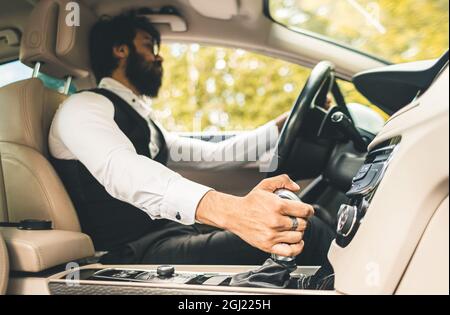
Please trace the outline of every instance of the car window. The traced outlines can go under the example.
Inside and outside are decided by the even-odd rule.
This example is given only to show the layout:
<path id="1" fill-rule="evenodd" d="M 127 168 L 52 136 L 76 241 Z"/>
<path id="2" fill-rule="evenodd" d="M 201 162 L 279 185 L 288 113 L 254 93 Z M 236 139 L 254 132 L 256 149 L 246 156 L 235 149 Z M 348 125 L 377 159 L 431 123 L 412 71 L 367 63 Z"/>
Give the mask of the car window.
<path id="1" fill-rule="evenodd" d="M 31 68 L 23 64 L 19 61 L 14 61 L 1 65 L 0 66 L 0 87 L 22 80 L 31 78 L 33 71 Z M 41 73 L 37 77 L 41 79 L 45 86 L 51 89 L 56 90 L 62 93 L 64 88 L 65 83 L 64 80 L 57 79 L 45 74 Z M 72 94 L 76 92 L 76 86 L 72 83 L 69 89 L 69 94 Z"/>
<path id="2" fill-rule="evenodd" d="M 274 20 L 292 29 L 303 33 L 307 32 L 323 36 L 333 41 L 393 62 L 405 62 L 437 58 L 448 49 L 449 41 L 449 0 L 305 0 L 267 0 L 269 13 Z"/>
<path id="3" fill-rule="evenodd" d="M 264 124 L 290 109 L 303 86 L 310 73 L 310 69 L 280 60 L 239 49 L 203 46 L 196 44 L 171 44 L 163 46 L 161 54 L 164 59 L 164 80 L 158 98 L 154 99 L 153 105 L 157 118 L 167 130 L 180 132 L 205 131 L 213 132 L 222 131 L 241 131 L 254 129 Z"/>

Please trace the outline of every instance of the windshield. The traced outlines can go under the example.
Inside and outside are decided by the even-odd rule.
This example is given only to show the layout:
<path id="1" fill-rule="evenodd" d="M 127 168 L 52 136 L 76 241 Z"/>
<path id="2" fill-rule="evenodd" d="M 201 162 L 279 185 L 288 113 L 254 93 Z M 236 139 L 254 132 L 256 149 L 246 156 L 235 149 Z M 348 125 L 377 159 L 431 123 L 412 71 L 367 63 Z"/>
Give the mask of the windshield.
<path id="1" fill-rule="evenodd" d="M 292 29 L 302 32 L 306 31 L 315 33 L 355 49 L 395 63 L 405 62 L 437 58 L 447 50 L 449 45 L 449 0 L 443 0 L 288 0 L 269 0 L 269 13 L 274 20 Z"/>

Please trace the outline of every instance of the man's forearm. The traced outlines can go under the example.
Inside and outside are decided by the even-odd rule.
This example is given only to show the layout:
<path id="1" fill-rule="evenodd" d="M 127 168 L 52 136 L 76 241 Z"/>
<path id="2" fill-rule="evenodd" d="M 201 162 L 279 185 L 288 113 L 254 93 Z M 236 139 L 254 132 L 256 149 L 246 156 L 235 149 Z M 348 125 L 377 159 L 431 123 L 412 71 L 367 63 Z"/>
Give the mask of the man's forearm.
<path id="1" fill-rule="evenodd" d="M 198 222 L 223 229 L 229 229 L 229 224 L 233 215 L 233 209 L 237 209 L 240 197 L 238 197 L 222 193 L 215 191 L 209 191 L 203 198 L 200 202 L 196 214 L 196 219 Z"/>
<path id="2" fill-rule="evenodd" d="M 258 161 L 264 153 L 274 147 L 277 142 L 279 132 L 277 127 L 274 122 L 271 122 L 257 129 L 237 135 L 226 140 L 215 143 L 208 142 L 196 139 L 185 138 L 169 134 L 167 141 L 170 153 L 170 158 L 169 165 L 178 166 L 184 166 L 192 169 L 207 170 L 216 170 L 235 169 L 248 163 Z"/>

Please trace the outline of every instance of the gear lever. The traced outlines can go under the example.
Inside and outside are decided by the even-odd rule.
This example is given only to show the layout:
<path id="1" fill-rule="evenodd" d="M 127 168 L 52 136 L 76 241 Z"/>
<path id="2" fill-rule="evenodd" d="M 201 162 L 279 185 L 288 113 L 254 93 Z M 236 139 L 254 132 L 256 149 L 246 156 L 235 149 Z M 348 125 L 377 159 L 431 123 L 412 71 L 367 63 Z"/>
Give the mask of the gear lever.
<path id="1" fill-rule="evenodd" d="M 295 257 L 286 257 L 274 254 L 272 254 L 271 257 L 274 261 L 284 266 L 288 269 L 292 271 L 294 271 L 295 270 L 297 266 L 295 261 Z M 280 189 L 273 192 L 282 199 L 286 199 L 296 201 L 301 201 L 299 197 L 291 191 L 286 189 Z"/>
<path id="2" fill-rule="evenodd" d="M 288 257 L 272 254 L 271 258 L 267 259 L 264 265 L 255 270 L 235 275 L 231 281 L 230 286 L 248 287 L 271 288 L 286 288 L 292 285 L 290 274 L 298 268 L 294 257 Z M 298 201 L 301 201 L 293 192 L 285 189 L 281 189 L 274 192 L 280 198 Z"/>
<path id="3" fill-rule="evenodd" d="M 334 287 L 334 278 L 332 266 L 328 263 L 320 268 L 315 275 L 311 276 L 300 275 L 296 278 L 291 278 L 291 273 L 297 269 L 297 266 L 295 257 L 288 257 L 272 254 L 271 258 L 267 259 L 265 263 L 257 269 L 234 275 L 231 280 L 230 286 L 243 287 L 270 288 L 284 288 L 299 289 L 322 290 L 332 290 Z M 301 199 L 291 191 L 285 189 L 275 190 L 275 194 L 281 198 L 297 201 Z"/>

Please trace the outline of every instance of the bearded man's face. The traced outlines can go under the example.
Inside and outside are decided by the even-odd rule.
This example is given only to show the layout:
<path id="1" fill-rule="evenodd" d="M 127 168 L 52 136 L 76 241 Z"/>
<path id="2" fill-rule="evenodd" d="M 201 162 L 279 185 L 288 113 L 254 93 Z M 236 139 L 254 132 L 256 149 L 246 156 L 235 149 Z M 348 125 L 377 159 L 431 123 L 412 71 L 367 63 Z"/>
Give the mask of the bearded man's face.
<path id="1" fill-rule="evenodd" d="M 157 97 L 159 91 L 162 84 L 163 74 L 162 64 L 163 60 L 159 55 L 160 54 L 155 55 L 155 44 L 149 34 L 143 31 L 138 31 L 134 42 L 134 46 L 130 47 L 129 55 L 127 60 L 126 71 L 126 75 L 128 79 L 134 86 L 140 94 L 152 97 Z"/>

